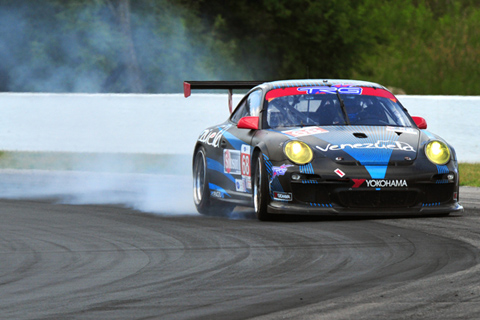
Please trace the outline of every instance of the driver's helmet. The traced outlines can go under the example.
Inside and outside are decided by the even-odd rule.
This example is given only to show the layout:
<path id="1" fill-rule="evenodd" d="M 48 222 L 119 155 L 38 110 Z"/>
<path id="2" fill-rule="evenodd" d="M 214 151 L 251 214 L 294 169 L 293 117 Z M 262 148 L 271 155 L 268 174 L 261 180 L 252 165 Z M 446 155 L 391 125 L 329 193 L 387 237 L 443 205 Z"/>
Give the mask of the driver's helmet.
<path id="1" fill-rule="evenodd" d="M 350 122 L 354 122 L 358 120 L 359 116 L 359 114 L 363 109 L 362 104 L 361 106 L 361 101 L 355 97 L 347 97 L 343 98 L 346 111 L 348 115 Z"/>

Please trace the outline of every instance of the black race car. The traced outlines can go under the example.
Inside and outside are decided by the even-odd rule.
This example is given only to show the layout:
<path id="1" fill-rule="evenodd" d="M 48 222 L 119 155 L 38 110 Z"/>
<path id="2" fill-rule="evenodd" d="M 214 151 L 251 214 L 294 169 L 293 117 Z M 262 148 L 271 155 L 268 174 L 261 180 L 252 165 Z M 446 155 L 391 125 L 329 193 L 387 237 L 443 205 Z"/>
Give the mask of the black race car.
<path id="1" fill-rule="evenodd" d="M 203 214 L 215 215 L 228 213 L 238 206 L 253 206 L 259 220 L 269 220 L 280 214 L 345 215 L 405 215 L 448 214 L 452 212 L 464 212 L 459 202 L 459 178 L 456 154 L 452 146 L 438 136 L 426 130 L 426 121 L 420 117 L 412 117 L 392 93 L 377 83 L 351 80 L 291 80 L 260 83 L 259 82 L 197 81 L 184 82 L 184 93 L 187 98 L 193 89 L 228 89 L 230 109 L 232 89 L 251 89 L 245 96 L 225 122 L 208 128 L 201 132 L 194 150 L 193 161 L 194 201 L 198 211 Z"/>

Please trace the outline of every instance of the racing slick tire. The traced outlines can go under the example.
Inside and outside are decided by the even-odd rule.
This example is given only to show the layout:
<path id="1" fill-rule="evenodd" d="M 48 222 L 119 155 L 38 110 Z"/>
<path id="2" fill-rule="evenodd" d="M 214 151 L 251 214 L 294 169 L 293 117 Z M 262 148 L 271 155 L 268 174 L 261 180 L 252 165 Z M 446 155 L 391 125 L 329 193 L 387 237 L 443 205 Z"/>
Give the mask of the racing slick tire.
<path id="1" fill-rule="evenodd" d="M 267 211 L 269 196 L 268 178 L 263 157 L 260 152 L 254 159 L 255 162 L 253 180 L 253 201 L 255 214 L 259 221 L 271 221 L 274 217 L 270 214 Z"/>
<path id="2" fill-rule="evenodd" d="M 200 214 L 212 216 L 225 216 L 232 212 L 235 206 L 229 204 L 217 203 L 210 198 L 210 193 L 208 176 L 207 171 L 207 165 L 205 151 L 204 147 L 199 147 L 195 153 L 193 164 L 193 190 L 194 202 L 197 210 Z"/>

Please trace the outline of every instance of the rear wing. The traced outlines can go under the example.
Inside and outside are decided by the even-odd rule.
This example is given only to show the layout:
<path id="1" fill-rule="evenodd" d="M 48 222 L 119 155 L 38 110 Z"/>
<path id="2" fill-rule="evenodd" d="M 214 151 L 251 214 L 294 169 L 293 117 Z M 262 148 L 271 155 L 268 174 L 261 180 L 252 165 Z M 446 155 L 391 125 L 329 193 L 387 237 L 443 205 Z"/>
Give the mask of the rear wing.
<path id="1" fill-rule="evenodd" d="M 184 94 L 185 98 L 190 97 L 192 89 L 198 89 L 202 90 L 213 89 L 224 89 L 228 90 L 228 104 L 230 113 L 232 113 L 232 101 L 233 89 L 250 89 L 265 82 L 263 81 L 184 81 Z"/>

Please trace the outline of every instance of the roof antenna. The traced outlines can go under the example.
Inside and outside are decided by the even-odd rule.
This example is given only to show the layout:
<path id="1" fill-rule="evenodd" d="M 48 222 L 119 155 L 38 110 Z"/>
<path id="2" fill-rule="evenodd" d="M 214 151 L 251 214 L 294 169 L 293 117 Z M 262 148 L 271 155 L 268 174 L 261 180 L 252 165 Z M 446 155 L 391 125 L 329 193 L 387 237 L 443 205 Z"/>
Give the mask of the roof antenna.
<path id="1" fill-rule="evenodd" d="M 309 74 L 309 66 L 307 65 L 306 67 L 307 71 L 306 69 L 307 73 L 307 79 L 310 79 Z"/>

